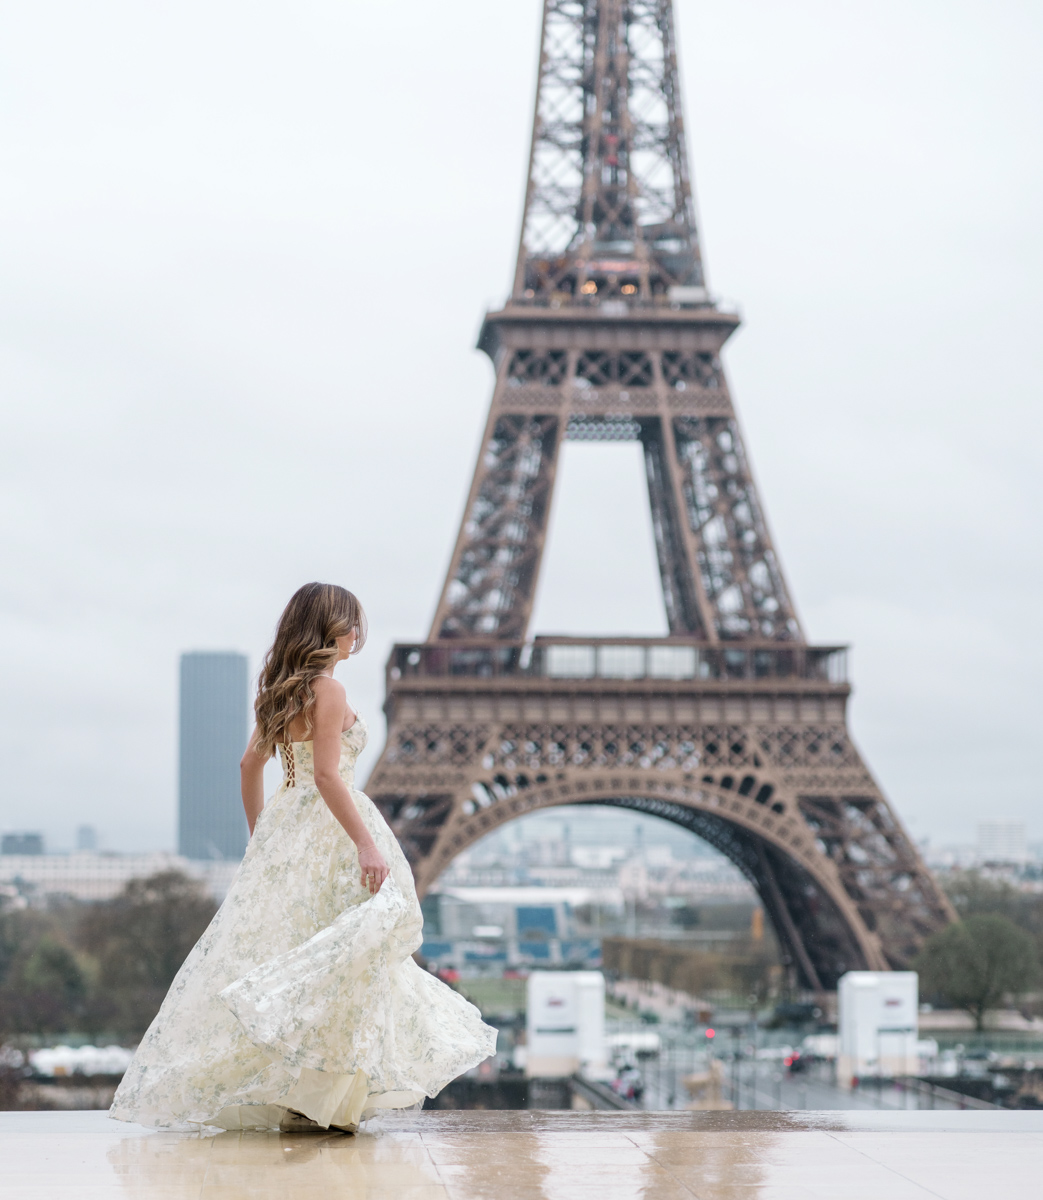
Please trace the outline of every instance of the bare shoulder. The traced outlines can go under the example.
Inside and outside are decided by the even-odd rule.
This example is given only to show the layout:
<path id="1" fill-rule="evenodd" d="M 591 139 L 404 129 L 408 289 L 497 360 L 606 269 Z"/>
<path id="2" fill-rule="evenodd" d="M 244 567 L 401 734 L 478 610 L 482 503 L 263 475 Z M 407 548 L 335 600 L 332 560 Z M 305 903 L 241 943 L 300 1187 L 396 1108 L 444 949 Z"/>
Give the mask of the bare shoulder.
<path id="1" fill-rule="evenodd" d="M 313 688 L 315 699 L 311 724 L 313 740 L 337 733 L 342 729 L 347 707 L 346 692 L 340 683 L 328 676 L 320 676 L 313 680 Z"/>
<path id="2" fill-rule="evenodd" d="M 339 705 L 342 711 L 347 704 L 346 691 L 341 683 L 329 676 L 319 675 L 311 682 L 317 705 L 327 708 Z"/>

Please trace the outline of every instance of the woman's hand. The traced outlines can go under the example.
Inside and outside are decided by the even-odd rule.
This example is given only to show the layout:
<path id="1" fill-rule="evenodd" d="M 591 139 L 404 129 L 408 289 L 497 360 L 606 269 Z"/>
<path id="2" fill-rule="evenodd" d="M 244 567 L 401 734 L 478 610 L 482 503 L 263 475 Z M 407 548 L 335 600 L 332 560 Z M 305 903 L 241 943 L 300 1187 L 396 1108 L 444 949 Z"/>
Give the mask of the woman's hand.
<path id="1" fill-rule="evenodd" d="M 361 872 L 363 885 L 367 887 L 371 894 L 376 894 L 389 874 L 389 868 L 373 841 L 360 845 L 358 849 L 358 856 Z"/>

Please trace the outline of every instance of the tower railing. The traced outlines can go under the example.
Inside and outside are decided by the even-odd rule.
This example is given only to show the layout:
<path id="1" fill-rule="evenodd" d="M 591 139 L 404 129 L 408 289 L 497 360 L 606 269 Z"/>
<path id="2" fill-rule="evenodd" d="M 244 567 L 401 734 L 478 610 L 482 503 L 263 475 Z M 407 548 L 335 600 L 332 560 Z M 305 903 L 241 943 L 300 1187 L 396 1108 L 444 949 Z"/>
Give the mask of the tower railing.
<path id="1" fill-rule="evenodd" d="M 388 664 L 388 684 L 405 679 L 461 677 L 492 679 L 519 677 L 573 680 L 747 681 L 802 680 L 841 685 L 847 684 L 847 647 L 773 643 L 712 646 L 686 638 L 541 636 L 526 642 L 458 640 L 394 645 Z"/>

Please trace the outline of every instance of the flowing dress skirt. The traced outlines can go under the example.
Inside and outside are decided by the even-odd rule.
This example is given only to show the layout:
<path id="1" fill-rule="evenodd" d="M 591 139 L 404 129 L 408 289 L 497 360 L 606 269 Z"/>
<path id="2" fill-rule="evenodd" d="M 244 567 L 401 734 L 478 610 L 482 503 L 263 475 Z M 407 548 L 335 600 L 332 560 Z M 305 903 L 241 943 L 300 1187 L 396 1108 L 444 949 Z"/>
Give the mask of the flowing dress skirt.
<path id="1" fill-rule="evenodd" d="M 307 773 L 310 743 L 295 743 L 296 785 L 283 784 L 264 809 L 225 902 L 181 968 L 117 1092 L 110 1116 L 166 1129 L 212 1124 L 230 1129 L 273 1127 L 290 1108 L 321 1124 L 354 1127 L 362 1117 L 384 1108 L 412 1106 L 494 1053 L 496 1031 L 483 1023 L 477 1008 L 416 964 L 411 956 L 422 942 L 422 918 L 409 865 L 383 817 L 365 794 L 352 788 L 353 799 L 392 872 L 374 897 L 363 887 L 355 847 L 328 809 Z M 358 735 L 346 731 L 340 773 L 350 783 Z"/>

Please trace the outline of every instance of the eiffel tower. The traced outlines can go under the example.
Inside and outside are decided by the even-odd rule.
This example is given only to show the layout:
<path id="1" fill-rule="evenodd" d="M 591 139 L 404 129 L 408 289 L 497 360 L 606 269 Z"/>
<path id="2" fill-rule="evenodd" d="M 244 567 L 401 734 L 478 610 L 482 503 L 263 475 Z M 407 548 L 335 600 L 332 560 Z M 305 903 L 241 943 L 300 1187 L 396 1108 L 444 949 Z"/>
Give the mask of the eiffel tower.
<path id="1" fill-rule="evenodd" d="M 765 520 L 719 353 L 740 320 L 711 297 L 704 275 L 687 163 L 672 0 L 545 0 L 536 104 L 524 214 L 513 290 L 503 309 L 486 314 L 478 343 L 496 368 L 490 411 L 463 519 L 430 634 L 424 643 L 394 646 L 387 668 L 388 742 L 367 787 L 402 842 L 422 894 L 461 851 L 505 822 L 542 808 L 581 803 L 617 806 L 660 816 L 697 834 L 736 863 L 761 897 L 796 982 L 816 990 L 832 988 L 844 970 L 905 968 L 927 935 L 954 915 L 846 732 L 845 648 L 806 642 Z M 562 439 L 640 441 L 643 451 L 669 633 L 668 637 L 527 637 Z"/>

